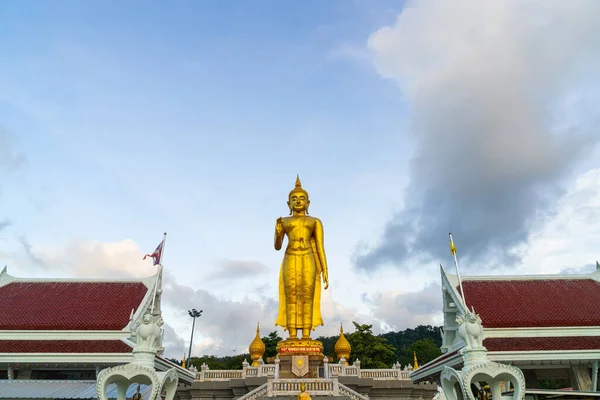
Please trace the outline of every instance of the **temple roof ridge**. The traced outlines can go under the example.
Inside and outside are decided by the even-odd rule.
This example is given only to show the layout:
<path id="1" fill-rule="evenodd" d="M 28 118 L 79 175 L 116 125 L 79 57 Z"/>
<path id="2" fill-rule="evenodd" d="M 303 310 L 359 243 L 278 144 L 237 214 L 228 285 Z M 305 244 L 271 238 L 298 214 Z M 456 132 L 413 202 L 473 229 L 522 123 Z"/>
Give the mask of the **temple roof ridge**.
<path id="1" fill-rule="evenodd" d="M 149 288 L 153 288 L 157 278 L 158 278 L 158 273 L 148 276 L 140 278 L 128 277 L 117 278 L 83 277 L 56 277 L 50 278 L 46 277 L 42 278 L 32 277 L 17 277 L 9 274 L 6 265 L 0 273 L 0 287 L 1 287 L 14 282 L 23 283 L 142 283 Z"/>
<path id="2" fill-rule="evenodd" d="M 600 281 L 600 271 L 594 271 L 594 272 L 582 274 L 567 274 L 563 273 L 549 274 L 521 274 L 499 275 L 461 275 L 461 281 L 498 281 L 543 280 L 567 280 L 590 279 Z M 456 274 L 447 273 L 442 267 L 442 271 L 452 283 L 458 283 L 458 279 Z"/>

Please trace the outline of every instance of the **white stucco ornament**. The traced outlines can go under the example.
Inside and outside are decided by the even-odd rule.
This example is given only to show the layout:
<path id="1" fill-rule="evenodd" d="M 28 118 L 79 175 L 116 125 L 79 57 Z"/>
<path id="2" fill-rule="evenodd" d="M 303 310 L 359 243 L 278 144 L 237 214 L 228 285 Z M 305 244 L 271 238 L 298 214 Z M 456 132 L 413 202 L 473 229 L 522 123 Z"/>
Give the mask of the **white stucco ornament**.
<path id="1" fill-rule="evenodd" d="M 142 319 L 141 323 L 137 325 L 132 334 L 132 335 L 136 340 L 136 346 L 134 349 L 134 355 L 136 352 L 153 352 L 156 354 L 161 346 L 161 341 L 162 337 L 161 330 L 161 326 L 165 323 L 160 315 L 156 316 L 149 314 L 145 314 Z"/>
<path id="2" fill-rule="evenodd" d="M 482 321 L 479 315 L 475 313 L 474 310 L 467 312 L 465 316 L 459 315 L 457 316 L 456 321 L 458 325 L 458 334 L 465 342 L 467 349 L 485 349 L 483 345 L 483 330 Z"/>
<path id="3" fill-rule="evenodd" d="M 480 383 L 488 384 L 493 400 L 502 399 L 523 400 L 525 396 L 525 380 L 522 371 L 516 367 L 490 361 L 487 356 L 487 350 L 483 345 L 484 336 L 481 317 L 473 309 L 462 316 L 457 316 L 458 334 L 464 341 L 466 346 L 460 350 L 463 360 L 464 367 L 459 371 L 446 366 L 442 372 L 440 377 L 442 389 L 440 397 L 449 400 L 457 400 L 461 399 L 478 400 L 473 393 L 473 387 L 483 390 Z M 510 382 L 514 392 L 504 396 L 502 394 L 502 387 L 506 382 Z"/>
<path id="4" fill-rule="evenodd" d="M 115 383 L 117 387 L 117 400 L 125 400 L 126 391 L 130 385 L 135 384 L 152 385 L 152 390 L 148 400 L 156 400 L 160 399 L 173 400 L 175 395 L 178 381 L 178 376 L 176 368 L 172 368 L 165 372 L 157 372 L 154 367 L 155 358 L 162 345 L 162 336 L 161 327 L 164 322 L 160 315 L 145 314 L 139 322 L 133 326 L 132 336 L 137 343 L 133 349 L 133 362 L 103 370 L 98 374 L 96 388 L 99 400 L 108 400 L 106 395 L 108 386 Z"/>

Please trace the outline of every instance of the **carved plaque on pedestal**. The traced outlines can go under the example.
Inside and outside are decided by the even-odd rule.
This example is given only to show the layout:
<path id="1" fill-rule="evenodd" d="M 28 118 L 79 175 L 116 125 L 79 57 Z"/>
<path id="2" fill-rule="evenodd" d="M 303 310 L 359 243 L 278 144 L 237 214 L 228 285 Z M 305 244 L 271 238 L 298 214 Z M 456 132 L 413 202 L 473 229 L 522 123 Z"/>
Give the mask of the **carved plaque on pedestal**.
<path id="1" fill-rule="evenodd" d="M 293 355 L 292 358 L 292 373 L 298 377 L 302 377 L 306 375 L 309 371 L 309 357 L 306 355 Z"/>

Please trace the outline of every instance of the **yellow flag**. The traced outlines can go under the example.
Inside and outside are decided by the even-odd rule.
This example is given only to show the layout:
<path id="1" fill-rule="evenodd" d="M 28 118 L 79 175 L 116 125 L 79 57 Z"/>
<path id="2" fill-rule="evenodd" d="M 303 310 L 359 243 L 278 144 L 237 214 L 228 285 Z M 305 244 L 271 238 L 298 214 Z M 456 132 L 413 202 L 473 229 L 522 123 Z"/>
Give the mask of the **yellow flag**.
<path id="1" fill-rule="evenodd" d="M 457 251 L 456 247 L 453 242 L 451 238 L 450 240 L 450 251 L 452 255 L 455 255 Z"/>

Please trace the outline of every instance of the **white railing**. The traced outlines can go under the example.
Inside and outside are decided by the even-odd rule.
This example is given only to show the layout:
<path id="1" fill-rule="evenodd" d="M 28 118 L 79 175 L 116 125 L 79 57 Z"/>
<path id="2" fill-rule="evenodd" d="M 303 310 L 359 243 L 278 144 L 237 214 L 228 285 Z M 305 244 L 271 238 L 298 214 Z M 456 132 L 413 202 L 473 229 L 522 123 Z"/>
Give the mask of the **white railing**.
<path id="1" fill-rule="evenodd" d="M 198 373 L 203 377 L 199 380 L 209 381 L 227 381 L 233 379 L 238 379 L 243 378 L 243 374 L 242 370 L 217 370 L 213 371 L 207 370 L 209 371 L 202 371 Z"/>
<path id="2" fill-rule="evenodd" d="M 391 369 L 361 369 L 359 360 L 355 361 L 352 365 L 345 365 L 344 359 L 340 360 L 340 363 L 329 364 L 325 358 L 321 373 L 325 379 L 349 376 L 350 377 L 368 378 L 378 380 L 410 380 L 409 374 L 413 369 L 411 365 L 406 366 L 402 369 L 399 363 L 395 363 Z M 210 370 L 206 364 L 201 365 L 201 370 L 197 372 L 196 379 L 200 381 L 227 381 L 233 379 L 243 379 L 247 377 L 257 377 L 278 378 L 279 359 L 277 359 L 275 364 L 266 364 L 259 362 L 259 366 L 250 366 L 245 360 L 241 370 Z"/>
<path id="3" fill-rule="evenodd" d="M 247 377 L 275 377 L 275 372 L 278 367 L 274 364 L 259 364 L 259 366 L 251 366 L 245 361 L 241 370 L 210 370 L 206 364 L 202 364 L 200 371 L 197 372 L 196 376 L 196 380 L 201 381 L 227 381 L 233 379 L 243 379 Z"/>
<path id="4" fill-rule="evenodd" d="M 334 380 L 337 381 L 337 379 L 277 379 L 268 381 L 268 391 L 269 395 L 278 396 L 283 396 L 296 395 L 301 392 L 301 386 L 303 382 L 305 386 L 305 391 L 311 395 L 321 395 L 326 396 L 334 394 Z"/>
<path id="5" fill-rule="evenodd" d="M 353 400 L 369 400 L 369 398 L 359 393 L 340 383 L 338 383 L 339 391 L 339 395 L 346 396 L 350 397 Z"/>
<path id="6" fill-rule="evenodd" d="M 371 378 L 377 380 L 404 379 L 409 379 L 409 372 L 395 369 L 374 369 L 370 370 L 369 369 L 365 370 L 360 370 L 360 378 Z"/>
<path id="7" fill-rule="evenodd" d="M 406 365 L 403 370 L 398 362 L 389 369 L 361 369 L 359 360 L 355 361 L 352 365 L 346 365 L 341 359 L 340 363 L 329 365 L 326 362 L 326 367 L 329 374 L 328 377 L 353 376 L 361 378 L 369 378 L 377 380 L 409 380 L 409 374 L 413 369 L 411 365 Z"/>
<path id="8" fill-rule="evenodd" d="M 246 394 L 238 398 L 237 400 L 254 400 L 258 397 L 266 396 L 268 392 L 267 385 L 268 387 L 268 383 L 266 383 L 262 385 L 253 390 Z"/>

